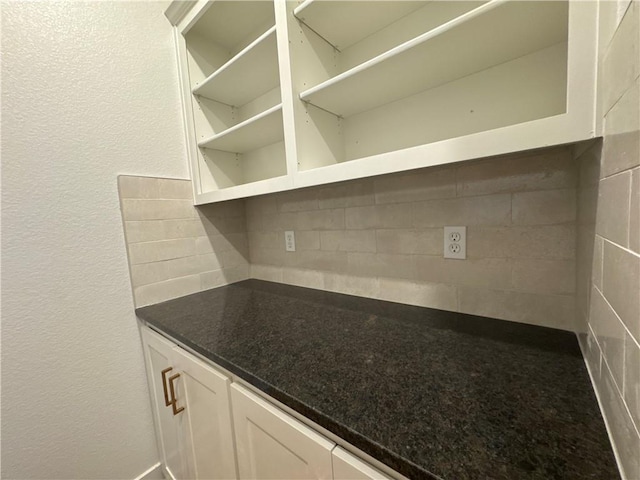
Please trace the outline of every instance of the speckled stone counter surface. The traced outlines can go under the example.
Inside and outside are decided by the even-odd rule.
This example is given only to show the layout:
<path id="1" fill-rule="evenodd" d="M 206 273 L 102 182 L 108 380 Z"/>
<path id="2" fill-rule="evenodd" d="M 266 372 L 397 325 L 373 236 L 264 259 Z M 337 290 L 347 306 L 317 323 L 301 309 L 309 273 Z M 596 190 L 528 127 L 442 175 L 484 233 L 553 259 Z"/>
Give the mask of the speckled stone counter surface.
<path id="1" fill-rule="evenodd" d="M 619 479 L 607 433 L 574 334 L 561 331 L 254 280 L 249 280 L 136 310 L 138 317 L 273 397 L 409 478 L 478 479 Z"/>

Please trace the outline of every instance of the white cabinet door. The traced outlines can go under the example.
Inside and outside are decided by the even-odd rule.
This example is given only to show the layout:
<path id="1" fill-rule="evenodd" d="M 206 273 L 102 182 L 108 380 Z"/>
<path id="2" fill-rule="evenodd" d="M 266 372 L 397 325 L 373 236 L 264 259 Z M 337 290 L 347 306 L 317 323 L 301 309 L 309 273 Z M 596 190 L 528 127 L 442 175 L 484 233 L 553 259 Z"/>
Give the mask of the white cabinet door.
<path id="1" fill-rule="evenodd" d="M 173 350 L 175 345 L 147 328 L 142 327 L 141 332 L 143 341 L 149 386 L 151 395 L 157 432 L 157 441 L 162 463 L 171 479 L 181 479 L 187 477 L 187 462 L 181 442 L 177 423 L 171 406 L 167 404 L 170 399 L 168 388 L 168 379 L 176 373 L 173 363 Z"/>
<path id="2" fill-rule="evenodd" d="M 226 479 L 237 478 L 236 464 L 229 395 L 230 379 L 178 347 L 174 348 L 175 363 L 181 375 L 176 381 L 176 397 L 179 406 L 184 406 L 185 410 L 177 417 L 181 437 L 184 441 L 186 452 L 188 456 L 189 478 L 200 479 Z"/>
<path id="3" fill-rule="evenodd" d="M 334 480 L 390 480 L 392 479 L 340 447 L 336 447 L 332 452 L 333 460 L 333 470 Z"/>
<path id="4" fill-rule="evenodd" d="M 331 452 L 335 445 L 298 421 L 251 392 L 245 388 L 232 384 L 231 393 L 240 479 L 329 479 L 333 478 Z"/>

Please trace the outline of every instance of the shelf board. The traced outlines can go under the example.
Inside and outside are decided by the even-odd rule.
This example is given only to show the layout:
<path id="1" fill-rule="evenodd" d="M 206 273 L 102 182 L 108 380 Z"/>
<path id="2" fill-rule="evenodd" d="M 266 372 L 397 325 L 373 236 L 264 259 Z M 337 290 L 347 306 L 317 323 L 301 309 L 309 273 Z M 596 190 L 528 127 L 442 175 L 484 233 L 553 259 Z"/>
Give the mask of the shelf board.
<path id="1" fill-rule="evenodd" d="M 234 186 L 203 192 L 195 195 L 195 205 L 201 205 L 209 203 L 249 197 L 259 195 L 289 190 L 293 188 L 293 178 L 289 175 L 285 175 Z"/>
<path id="2" fill-rule="evenodd" d="M 427 3 L 423 0 L 361 1 L 346 0 L 336 1 L 306 0 L 294 9 L 294 15 L 302 22 L 339 50 L 345 49 L 415 10 L 423 6 Z"/>
<path id="3" fill-rule="evenodd" d="M 283 130 L 282 105 L 279 104 L 237 125 L 198 143 L 199 148 L 206 148 L 230 152 L 243 153 L 268 145 L 275 143 L 283 139 Z"/>
<path id="4" fill-rule="evenodd" d="M 566 40 L 568 7 L 566 1 L 530 2 L 493 0 L 351 69 L 301 93 L 300 99 L 342 117 L 348 117 L 508 61 Z"/>
<path id="5" fill-rule="evenodd" d="M 294 176 L 294 188 L 303 188 L 325 184 L 434 166 L 454 163 L 473 159 L 490 157 L 506 154 L 583 141 L 594 138 L 594 130 L 589 126 L 583 124 L 581 116 L 566 114 L 554 116 L 467 135 L 394 151 L 351 160 L 321 167 L 297 171 Z"/>
<path id="6" fill-rule="evenodd" d="M 278 86 L 279 80 L 276 40 L 276 28 L 273 26 L 212 74 L 193 90 L 193 94 L 201 96 L 232 106 L 241 106 Z"/>
<path id="7" fill-rule="evenodd" d="M 267 23 L 274 24 L 274 18 L 273 3 L 260 0 L 254 1 L 218 0 L 211 3 L 204 13 L 187 33 L 201 36 L 231 51 L 249 35 Z"/>

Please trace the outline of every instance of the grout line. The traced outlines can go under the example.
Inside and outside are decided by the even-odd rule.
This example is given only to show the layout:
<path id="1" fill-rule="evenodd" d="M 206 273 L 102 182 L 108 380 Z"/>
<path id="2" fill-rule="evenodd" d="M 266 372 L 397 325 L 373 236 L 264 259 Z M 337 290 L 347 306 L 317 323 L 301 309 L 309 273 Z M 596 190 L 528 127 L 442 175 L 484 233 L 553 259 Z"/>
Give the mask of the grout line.
<path id="1" fill-rule="evenodd" d="M 611 179 L 618 176 L 627 174 L 632 172 L 639 167 L 638 165 L 634 165 L 623 170 L 619 171 L 607 176 L 603 177 L 600 178 L 598 183 L 602 182 L 602 181 Z"/>
<path id="2" fill-rule="evenodd" d="M 629 214 L 627 219 L 627 245 L 631 246 L 631 214 L 633 210 L 632 208 L 633 186 L 633 174 L 634 173 L 630 172 L 629 177 L 628 201 L 628 210 Z"/>
<path id="3" fill-rule="evenodd" d="M 640 258 L 640 253 L 635 252 L 626 247 L 625 247 L 614 242 L 604 237 L 600 237 L 605 241 L 617 247 L 622 250 L 635 256 Z M 603 246 L 603 254 L 602 256 L 604 260 L 604 244 Z"/>
<path id="4" fill-rule="evenodd" d="M 145 480 L 146 477 L 151 474 L 156 472 L 157 471 L 162 473 L 162 470 L 161 463 L 159 462 L 149 468 L 134 479 L 135 480 Z"/>
<path id="5" fill-rule="evenodd" d="M 615 394 L 618 394 L 618 396 L 622 402 L 626 414 L 636 435 L 640 438 L 640 431 L 636 425 L 630 410 L 625 399 L 623 394 L 620 389 L 613 375 L 605 356 L 602 354 L 602 358 L 607 371 L 604 373 L 609 375 L 609 377 L 613 383 L 616 392 L 612 392 Z"/>
<path id="6" fill-rule="evenodd" d="M 606 303 L 611 309 L 614 313 L 619 322 L 621 323 L 627 333 L 631 338 L 640 350 L 640 341 L 636 340 L 634 336 L 630 331 L 627 326 L 624 322 L 619 316 L 615 309 L 610 303 L 603 292 L 594 284 L 592 283 L 593 288 L 594 288 L 599 292 Z"/>

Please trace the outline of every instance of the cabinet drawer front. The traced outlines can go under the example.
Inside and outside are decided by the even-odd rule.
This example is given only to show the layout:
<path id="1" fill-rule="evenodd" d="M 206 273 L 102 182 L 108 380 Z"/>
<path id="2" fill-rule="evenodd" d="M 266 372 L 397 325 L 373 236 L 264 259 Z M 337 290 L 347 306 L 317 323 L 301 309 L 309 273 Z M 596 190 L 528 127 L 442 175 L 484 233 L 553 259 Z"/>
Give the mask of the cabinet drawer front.
<path id="1" fill-rule="evenodd" d="M 233 384 L 231 388 L 231 392 L 240 478 L 247 479 L 280 479 L 285 478 L 308 479 L 329 479 L 333 478 L 331 452 L 335 444 L 243 387 Z"/>

